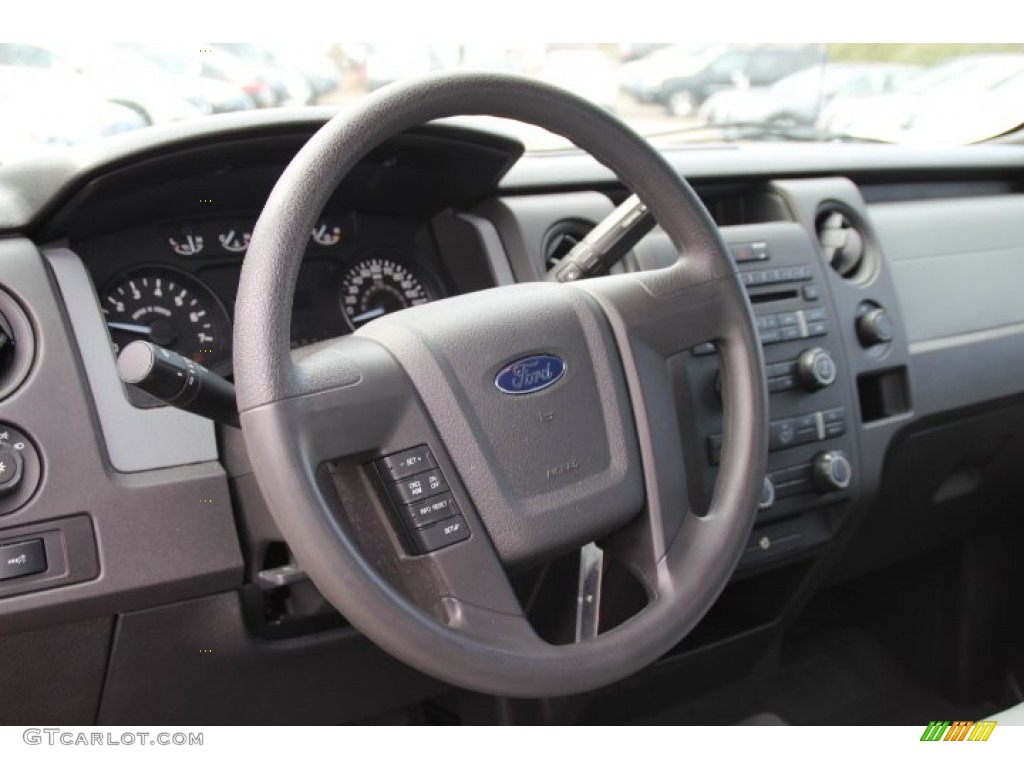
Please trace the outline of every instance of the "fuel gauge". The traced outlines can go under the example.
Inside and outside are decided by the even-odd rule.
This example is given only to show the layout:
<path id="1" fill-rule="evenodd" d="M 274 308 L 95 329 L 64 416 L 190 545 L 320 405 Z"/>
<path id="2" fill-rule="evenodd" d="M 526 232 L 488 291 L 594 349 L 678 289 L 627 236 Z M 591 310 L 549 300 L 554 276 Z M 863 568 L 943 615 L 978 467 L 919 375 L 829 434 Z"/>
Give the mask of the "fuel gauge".
<path id="1" fill-rule="evenodd" d="M 173 252 L 180 256 L 189 257 L 197 255 L 202 252 L 204 245 L 204 240 L 203 236 L 197 233 L 191 225 L 185 225 L 175 229 L 168 238 L 168 243 Z"/>
<path id="2" fill-rule="evenodd" d="M 327 219 L 322 219 L 312 231 L 311 236 L 314 242 L 322 246 L 333 246 L 342 241 L 342 229 L 341 224 Z"/>

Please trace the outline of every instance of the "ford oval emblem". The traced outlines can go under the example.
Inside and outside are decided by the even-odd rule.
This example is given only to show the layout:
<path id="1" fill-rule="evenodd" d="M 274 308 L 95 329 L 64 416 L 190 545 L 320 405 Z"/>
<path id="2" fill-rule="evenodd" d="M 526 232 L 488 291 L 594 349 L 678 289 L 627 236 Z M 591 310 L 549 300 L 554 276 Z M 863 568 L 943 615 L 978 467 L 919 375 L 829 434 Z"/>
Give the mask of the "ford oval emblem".
<path id="1" fill-rule="evenodd" d="M 566 363 L 558 356 L 547 354 L 539 354 L 522 358 L 507 365 L 497 373 L 494 383 L 499 390 L 507 394 L 520 395 L 537 392 L 553 385 L 563 377 L 567 368 Z"/>

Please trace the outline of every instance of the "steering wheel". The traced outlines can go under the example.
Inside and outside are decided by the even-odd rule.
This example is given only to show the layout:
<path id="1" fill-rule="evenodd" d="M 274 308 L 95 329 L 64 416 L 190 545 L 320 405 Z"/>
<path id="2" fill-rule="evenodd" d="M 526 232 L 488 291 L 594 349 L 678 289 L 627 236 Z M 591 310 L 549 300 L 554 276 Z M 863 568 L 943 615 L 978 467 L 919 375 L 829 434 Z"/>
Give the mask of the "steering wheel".
<path id="1" fill-rule="evenodd" d="M 565 90 L 516 76 L 471 73 L 428 76 L 380 90 L 325 124 L 296 155 L 275 186 L 252 234 L 237 295 L 234 348 L 237 395 L 245 443 L 264 499 L 294 556 L 326 598 L 358 629 L 389 653 L 427 674 L 464 688 L 498 695 L 544 697 L 576 693 L 606 685 L 641 669 L 677 644 L 708 610 L 732 574 L 749 537 L 767 460 L 767 400 L 761 351 L 747 298 L 715 225 L 692 190 L 650 145 L 615 117 Z M 289 352 L 291 306 L 302 256 L 315 219 L 346 172 L 386 138 L 431 120 L 465 114 L 498 116 L 531 123 L 566 137 L 615 172 L 647 205 L 682 255 L 671 268 L 564 283 L 521 284 L 445 299 L 377 319 L 352 335 Z M 596 543 L 633 573 L 647 592 L 646 608 L 600 634 L 594 620 L 578 642 L 558 645 L 541 639 L 526 617 L 506 574 L 514 568 Z M 722 367 L 723 439 L 720 466 L 709 509 L 697 515 L 691 507 L 669 361 L 708 340 L 715 343 Z M 427 509 L 396 505 L 388 498 L 389 472 L 405 473 L 414 454 L 431 470 L 418 476 L 423 497 L 447 485 L 448 518 L 425 533 L 409 517 Z M 416 500 L 414 482 L 404 482 L 399 501 Z M 378 458 L 416 448 L 382 466 Z"/>

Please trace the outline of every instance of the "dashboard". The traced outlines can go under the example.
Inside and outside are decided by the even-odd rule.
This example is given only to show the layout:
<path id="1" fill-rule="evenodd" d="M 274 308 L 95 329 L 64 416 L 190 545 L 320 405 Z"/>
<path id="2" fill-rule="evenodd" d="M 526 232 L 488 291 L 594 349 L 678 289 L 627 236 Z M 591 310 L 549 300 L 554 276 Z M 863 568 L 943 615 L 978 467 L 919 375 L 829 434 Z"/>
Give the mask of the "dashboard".
<path id="1" fill-rule="evenodd" d="M 148 400 L 116 379 L 115 354 L 132 339 L 149 339 L 230 378 L 232 319 L 242 260 L 262 205 L 288 160 L 324 118 L 274 113 L 215 119 L 209 128 L 174 126 L 113 142 L 98 154 L 0 167 L 0 330 L 14 345 L 0 344 L 0 450 L 16 451 L 20 476 L 10 490 L 0 487 L 0 547 L 24 547 L 35 569 L 0 579 L 0 611 L 8 658 L 39 672 L 55 691 L 71 670 L 59 651 L 73 648 L 78 687 L 55 711 L 52 698 L 37 697 L 40 720 L 58 711 L 65 722 L 216 720 L 229 709 L 250 722 L 280 719 L 280 695 L 294 703 L 284 717 L 299 722 L 363 718 L 439 692 L 443 687 L 378 651 L 329 607 L 309 582 L 268 583 L 265 573 L 290 564 L 289 553 L 264 506 L 239 432 Z M 769 651 L 784 625 L 818 588 L 958 539 L 1024 497 L 1018 472 L 1024 441 L 1024 150 L 1011 146 L 927 151 L 896 147 L 753 145 L 665 149 L 665 157 L 689 179 L 719 226 L 750 300 L 762 344 L 771 412 L 771 448 L 757 522 L 736 575 L 706 619 L 672 656 L 682 669 L 701 666 L 708 648 L 719 649 L 729 666 L 745 670 Z M 494 286 L 534 280 L 627 195 L 608 170 L 578 152 L 529 154 L 510 136 L 449 122 L 409 131 L 369 155 L 334 194 L 310 232 L 292 311 L 291 340 L 296 348 L 350 332 L 388 312 Z M 723 432 L 716 349 L 702 343 L 671 364 L 685 475 L 697 510 L 707 506 Z M 618 270 L 655 269 L 678 256 L 658 229 L 635 246 Z M 227 663 L 196 668 L 193 647 L 200 637 L 223 648 Z M 273 701 L 253 687 L 272 677 Z M 132 684 L 143 673 L 153 682 L 145 691 Z"/>

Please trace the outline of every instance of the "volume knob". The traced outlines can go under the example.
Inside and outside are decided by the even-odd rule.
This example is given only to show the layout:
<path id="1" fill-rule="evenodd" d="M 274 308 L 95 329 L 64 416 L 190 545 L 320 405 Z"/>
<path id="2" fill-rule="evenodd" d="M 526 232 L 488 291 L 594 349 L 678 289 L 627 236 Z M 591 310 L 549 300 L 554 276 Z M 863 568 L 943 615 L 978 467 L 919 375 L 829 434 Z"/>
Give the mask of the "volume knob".
<path id="1" fill-rule="evenodd" d="M 833 358 L 827 350 L 820 348 L 813 348 L 802 352 L 798 359 L 796 371 L 798 380 L 807 391 L 815 391 L 829 386 L 835 382 L 837 375 L 837 367 Z"/>
<path id="2" fill-rule="evenodd" d="M 838 450 L 822 452 L 816 455 L 812 463 L 812 484 L 820 494 L 844 490 L 849 487 L 852 480 L 852 464 L 844 452 Z"/>

